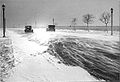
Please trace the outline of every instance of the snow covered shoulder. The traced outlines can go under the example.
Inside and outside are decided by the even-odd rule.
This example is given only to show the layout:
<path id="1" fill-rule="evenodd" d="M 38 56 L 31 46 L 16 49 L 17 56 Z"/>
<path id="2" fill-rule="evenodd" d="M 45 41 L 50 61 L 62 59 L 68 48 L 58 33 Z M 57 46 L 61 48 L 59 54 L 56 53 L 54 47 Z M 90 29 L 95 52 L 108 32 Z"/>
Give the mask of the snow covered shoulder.
<path id="1" fill-rule="evenodd" d="M 12 53 L 13 53 L 12 45 L 10 44 L 12 44 L 10 39 L 6 38 L 0 38 L 0 82 L 3 82 L 8 79 L 12 72 L 12 68 L 14 67 L 14 57 Z"/>

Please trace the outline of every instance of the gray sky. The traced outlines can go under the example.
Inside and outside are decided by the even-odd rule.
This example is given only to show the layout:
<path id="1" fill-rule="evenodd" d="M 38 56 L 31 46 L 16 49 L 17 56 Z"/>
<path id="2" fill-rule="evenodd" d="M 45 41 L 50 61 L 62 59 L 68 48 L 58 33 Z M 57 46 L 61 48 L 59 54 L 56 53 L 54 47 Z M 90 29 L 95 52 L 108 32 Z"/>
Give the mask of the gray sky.
<path id="1" fill-rule="evenodd" d="M 7 26 L 19 25 L 23 25 L 27 23 L 28 24 L 34 24 L 35 19 L 36 20 L 38 25 L 45 25 L 52 24 L 52 18 L 55 18 L 56 23 L 58 23 L 58 25 L 70 25 L 70 21 L 73 20 L 71 19 L 77 17 L 78 19 L 78 25 L 85 25 L 82 21 L 82 16 L 85 14 L 89 13 L 94 15 L 95 17 L 96 15 L 96 21 L 92 24 L 90 25 L 105 25 L 98 20 L 102 12 L 106 11 L 110 12 L 110 8 L 113 7 L 114 9 L 114 25 L 118 25 L 119 19 L 118 13 L 120 12 L 118 10 L 119 8 L 118 4 L 119 5 L 118 1 L 120 0 L 0 0 L 0 7 L 3 2 L 6 4 L 6 12 L 7 22 Z"/>

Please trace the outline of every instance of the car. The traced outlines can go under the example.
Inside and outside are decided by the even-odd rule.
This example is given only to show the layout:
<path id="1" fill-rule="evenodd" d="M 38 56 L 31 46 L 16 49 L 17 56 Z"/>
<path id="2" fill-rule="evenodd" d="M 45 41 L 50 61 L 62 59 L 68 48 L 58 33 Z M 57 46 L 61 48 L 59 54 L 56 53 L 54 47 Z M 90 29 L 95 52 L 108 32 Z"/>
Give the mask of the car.
<path id="1" fill-rule="evenodd" d="M 28 32 L 33 32 L 32 26 L 28 25 L 26 27 L 25 25 L 25 30 L 23 31 Z"/>
<path id="2" fill-rule="evenodd" d="M 48 25 L 48 28 L 46 28 L 46 31 L 55 31 L 55 25 Z"/>

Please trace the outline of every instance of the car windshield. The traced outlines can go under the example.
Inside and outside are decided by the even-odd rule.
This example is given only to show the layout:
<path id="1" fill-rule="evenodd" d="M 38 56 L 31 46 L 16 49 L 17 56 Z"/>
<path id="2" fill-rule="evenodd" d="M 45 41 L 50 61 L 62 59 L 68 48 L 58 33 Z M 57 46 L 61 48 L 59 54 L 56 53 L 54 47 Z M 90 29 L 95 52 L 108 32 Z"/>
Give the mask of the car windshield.
<path id="1" fill-rule="evenodd" d="M 25 28 L 31 28 L 31 26 L 25 26 Z"/>

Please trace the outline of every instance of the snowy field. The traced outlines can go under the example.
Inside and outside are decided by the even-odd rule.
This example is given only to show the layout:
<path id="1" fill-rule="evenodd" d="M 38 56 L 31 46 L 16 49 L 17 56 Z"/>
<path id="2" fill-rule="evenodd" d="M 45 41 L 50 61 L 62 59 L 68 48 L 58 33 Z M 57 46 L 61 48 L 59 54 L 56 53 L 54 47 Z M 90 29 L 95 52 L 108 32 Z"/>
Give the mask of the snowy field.
<path id="1" fill-rule="evenodd" d="M 25 29 L 17 28 L 9 28 L 7 31 L 7 37 L 12 40 L 13 52 L 15 59 L 15 66 L 13 70 L 14 71 L 10 77 L 7 81 L 8 82 L 77 82 L 75 81 L 82 82 L 96 82 L 96 81 L 100 82 L 106 80 L 110 80 L 110 81 L 114 80 L 118 80 L 120 71 L 120 63 L 118 59 L 120 57 L 119 44 L 119 33 L 115 31 L 113 36 L 110 35 L 110 32 L 108 33 L 100 31 L 89 31 L 91 32 L 83 31 L 79 31 L 77 30 L 76 32 L 71 30 L 56 30 L 56 32 L 46 32 L 45 29 L 34 29 L 34 33 L 29 33 L 25 34 L 23 30 Z"/>

